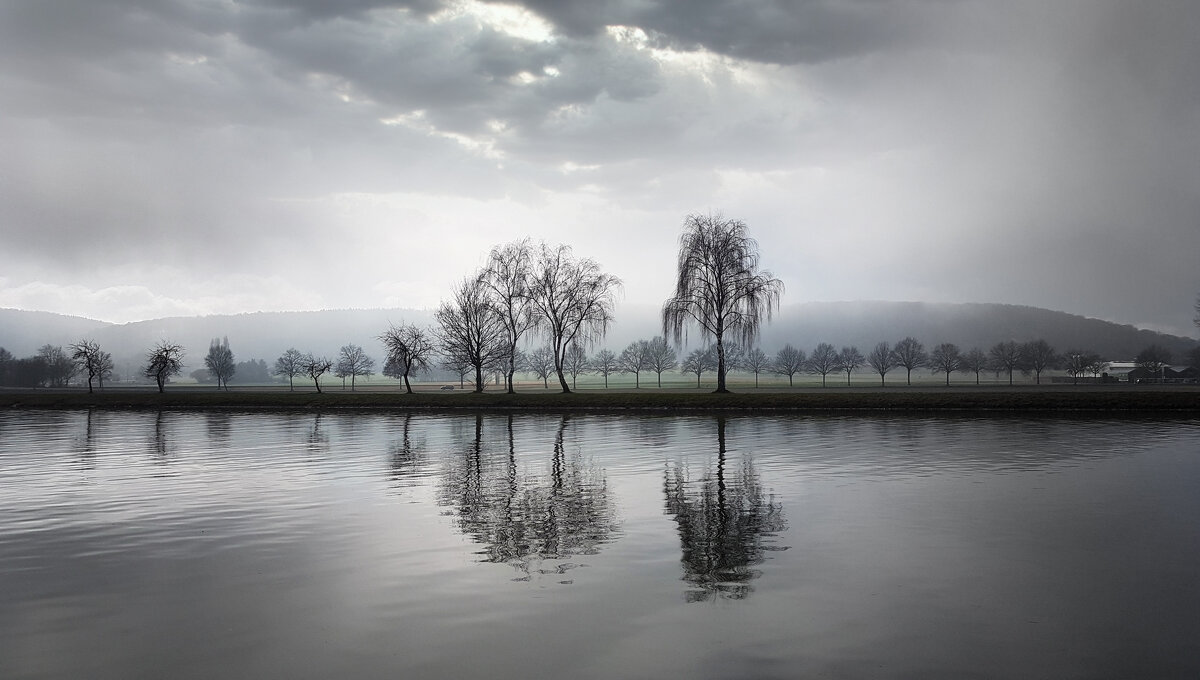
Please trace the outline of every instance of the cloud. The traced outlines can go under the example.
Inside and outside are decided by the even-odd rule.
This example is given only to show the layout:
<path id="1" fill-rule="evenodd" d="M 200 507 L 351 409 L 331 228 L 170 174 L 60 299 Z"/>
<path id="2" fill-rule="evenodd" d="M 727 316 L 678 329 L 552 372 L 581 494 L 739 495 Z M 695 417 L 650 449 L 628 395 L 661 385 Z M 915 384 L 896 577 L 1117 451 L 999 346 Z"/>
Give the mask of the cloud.
<path id="1" fill-rule="evenodd" d="M 999 7 L 963 0 L 768 3 L 635 1 L 485 3 L 472 0 L 389 2 L 106 0 L 83 2 L 17 0 L 0 6 L 0 91 L 7 113 L 0 121 L 0 258 L 9 298 L 68 305 L 71 295 L 38 297 L 21 287 L 35 284 L 96 291 L 140 286 L 161 302 L 79 293 L 113 318 L 173 305 L 208 310 L 214 289 L 235 309 L 400 304 L 430 306 L 495 243 L 525 235 L 569 242 L 626 277 L 631 301 L 658 302 L 683 215 L 715 209 L 747 220 L 793 300 L 862 297 L 1036 304 L 1113 319 L 1186 328 L 1200 277 L 1196 275 L 1200 84 L 1190 71 L 1199 60 L 1200 9 L 1190 3 L 1016 2 Z M 237 286 L 272 291 L 262 296 L 241 294 Z"/>

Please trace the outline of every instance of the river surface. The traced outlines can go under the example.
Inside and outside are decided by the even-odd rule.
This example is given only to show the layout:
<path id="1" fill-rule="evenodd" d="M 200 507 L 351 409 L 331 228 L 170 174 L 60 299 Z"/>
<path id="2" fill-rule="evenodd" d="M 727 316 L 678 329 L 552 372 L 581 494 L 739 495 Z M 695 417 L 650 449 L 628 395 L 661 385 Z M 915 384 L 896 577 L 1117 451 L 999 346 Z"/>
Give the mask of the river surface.
<path id="1" fill-rule="evenodd" d="M 13 411 L 0 413 L 0 678 L 1197 678 L 1200 670 L 1200 421 L 901 417 L 182 413 Z"/>

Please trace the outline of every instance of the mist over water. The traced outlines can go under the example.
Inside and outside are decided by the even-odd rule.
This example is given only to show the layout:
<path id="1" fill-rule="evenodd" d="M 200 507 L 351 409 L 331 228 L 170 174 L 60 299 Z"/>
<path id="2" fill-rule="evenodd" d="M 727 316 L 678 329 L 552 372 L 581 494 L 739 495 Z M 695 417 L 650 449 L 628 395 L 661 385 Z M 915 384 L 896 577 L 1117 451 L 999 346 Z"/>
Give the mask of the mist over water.
<path id="1" fill-rule="evenodd" d="M 89 677 L 530 677 L 551 669 L 578 677 L 1189 677 L 1200 671 L 1193 643 L 1200 633 L 1200 586 L 1196 586 L 1200 422 L 1159 420 L 539 415 L 146 413 L 94 412 L 0 412 L 0 677 L 12 678 Z"/>

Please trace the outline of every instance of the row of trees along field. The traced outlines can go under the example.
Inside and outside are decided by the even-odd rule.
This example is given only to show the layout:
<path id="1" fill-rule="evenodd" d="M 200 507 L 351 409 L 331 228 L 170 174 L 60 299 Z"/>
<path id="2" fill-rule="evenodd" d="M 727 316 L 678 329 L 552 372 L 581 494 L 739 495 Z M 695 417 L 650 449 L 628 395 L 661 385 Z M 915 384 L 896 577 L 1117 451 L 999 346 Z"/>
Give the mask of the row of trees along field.
<path id="1" fill-rule="evenodd" d="M 977 385 L 983 373 L 1006 374 L 1011 385 L 1015 371 L 1032 376 L 1039 385 L 1043 371 L 1060 368 L 1075 380 L 1088 375 L 1099 377 L 1110 364 L 1094 352 L 1078 351 L 1056 352 L 1043 340 L 1020 343 L 1010 341 L 998 343 L 987 352 L 977 348 L 963 351 L 954 343 L 941 343 L 927 352 L 923 344 L 910 336 L 891 346 L 886 342 L 878 343 L 865 357 L 856 346 L 843 346 L 840 350 L 830 343 L 820 343 L 809 353 L 788 344 L 771 356 L 758 347 L 748 348 L 727 342 L 725 350 L 728 369 L 753 375 L 755 388 L 763 374 L 786 376 L 790 387 L 798 374 L 820 375 L 823 388 L 830 376 L 844 374 L 848 386 L 855 371 L 868 369 L 879 376 L 881 385 L 885 385 L 888 372 L 905 369 L 906 384 L 911 384 L 912 370 L 926 368 L 935 374 L 944 374 L 947 386 L 953 373 L 974 374 Z M 590 373 L 602 377 L 606 389 L 611 376 L 624 374 L 633 375 L 635 388 L 640 387 L 643 374 L 653 375 L 657 386 L 662 387 L 662 375 L 675 370 L 696 376 L 696 386 L 700 388 L 702 375 L 717 371 L 718 357 L 714 346 L 694 349 L 682 358 L 663 336 L 635 341 L 618 354 L 604 348 L 590 357 L 577 345 L 569 346 L 566 369 L 574 384 L 578 376 Z M 518 369 L 535 374 L 546 386 L 553 369 L 549 348 L 539 348 L 528 353 L 518 352 Z M 1170 363 L 1170 353 L 1155 344 L 1140 352 L 1135 363 L 1154 374 Z M 1195 350 L 1189 358 L 1190 363 L 1200 368 L 1200 350 Z"/>
<path id="2" fill-rule="evenodd" d="M 1085 376 L 1099 377 L 1110 364 L 1094 352 L 1070 350 L 1059 354 L 1044 339 L 1021 343 L 1000 341 L 986 352 L 976 347 L 963 352 L 954 343 L 941 343 L 930 349 L 909 336 L 891 346 L 886 341 L 875 345 L 865 357 L 857 347 L 819 343 L 810 353 L 788 344 L 770 356 L 759 347 L 746 348 L 732 342 L 725 345 L 727 368 L 753 375 L 755 388 L 762 374 L 785 376 L 791 386 L 798 374 L 820 375 L 823 388 L 831 375 L 844 375 L 848 386 L 855 371 L 869 370 L 885 385 L 888 372 L 904 369 L 906 384 L 911 384 L 912 370 L 925 368 L 944 377 L 947 385 L 953 372 L 973 374 L 977 385 L 983 372 L 1007 376 L 1010 385 L 1016 372 L 1031 376 L 1039 385 L 1042 372 L 1059 368 L 1076 381 Z M 274 377 L 287 380 L 292 388 L 297 377 L 312 381 L 319 392 L 323 375 L 332 374 L 354 390 L 357 380 L 374 375 L 376 363 L 359 344 L 343 345 L 336 360 L 289 348 L 270 368 L 263 359 L 235 362 L 228 338 L 214 339 L 204 360 L 205 367 L 190 374 L 198 383 L 214 383 L 225 390 L 235 375 L 250 384 L 264 384 Z M 718 358 L 715 345 L 694 349 L 682 357 L 662 335 L 633 342 L 618 354 L 603 348 L 591 356 L 576 342 L 567 347 L 561 367 L 575 389 L 579 376 L 592 374 L 602 378 L 605 389 L 613 375 L 632 375 L 637 389 L 643 376 L 653 374 L 657 388 L 662 386 L 662 374 L 674 371 L 695 376 L 698 388 L 704 375 L 717 372 Z M 102 388 L 114 371 L 111 355 L 85 339 L 65 349 L 45 344 L 32 358 L 16 359 L 0 347 L 0 385 L 64 387 L 74 378 Z M 462 381 L 476 369 L 473 364 L 443 353 L 436 333 L 410 325 L 391 326 L 380 338 L 388 354 L 381 374 L 404 381 L 410 393 L 412 379 L 439 366 L 452 370 Z M 148 353 L 142 374 L 163 388 L 172 376 L 181 373 L 184 347 L 162 342 Z M 557 369 L 553 347 L 545 345 L 528 351 L 516 350 L 513 371 L 534 374 L 547 388 Z M 1153 344 L 1138 354 L 1134 363 L 1154 375 L 1173 362 L 1169 351 Z M 482 374 L 511 376 L 506 354 L 482 365 Z M 1187 356 L 1187 364 L 1200 368 L 1199 347 Z M 481 390 L 478 374 L 472 383 Z"/>
<path id="3" fill-rule="evenodd" d="M 1015 371 L 1032 374 L 1039 385 L 1043 371 L 1061 367 L 1071 376 L 1100 375 L 1107 363 L 1093 352 L 1072 349 L 1059 354 L 1045 340 L 1000 342 L 986 352 L 977 347 L 963 351 L 952 343 L 941 343 L 927 352 L 923 344 L 910 336 L 892 346 L 882 341 L 863 355 L 857 347 L 821 343 L 809 354 L 788 344 L 771 357 L 754 345 L 762 325 L 778 308 L 784 284 L 759 267 L 759 250 L 743 222 L 712 214 L 686 217 L 679 243 L 675 292 L 662 306 L 662 336 L 634 342 L 618 355 L 604 348 L 589 358 L 587 349 L 605 337 L 622 282 L 588 258 L 577 258 L 568 245 L 533 244 L 527 239 L 493 247 L 483 267 L 460 281 L 434 314 L 436 325 L 427 329 L 408 324 L 393 325 L 377 337 L 386 351 L 382 374 L 402 380 L 410 393 L 412 378 L 437 366 L 454 371 L 462 380 L 472 372 L 475 391 L 483 391 L 485 374 L 501 373 L 507 392 L 514 392 L 514 377 L 518 369 L 536 374 L 547 388 L 553 374 L 563 392 L 570 392 L 578 376 L 592 371 L 607 380 L 612 374 L 631 373 L 638 388 L 642 372 L 654 372 L 660 387 L 662 373 L 676 369 L 696 376 L 698 387 L 703 373 L 716 373 L 717 392 L 727 392 L 726 374 L 734 369 L 753 373 L 756 387 L 761 373 L 786 374 L 791 385 L 799 372 L 820 374 L 823 387 L 831 373 L 845 373 L 848 384 L 854 371 L 869 366 L 885 385 L 888 372 L 903 367 L 908 385 L 914 369 L 927 368 L 948 378 L 955 372 L 974 373 L 978 384 L 981 372 L 1007 373 L 1010 385 Z M 46 344 L 32 357 L 17 360 L 0 347 L 0 384 L 64 386 L 78 373 L 86 376 L 89 390 L 112 377 L 114 361 L 94 341 L 82 340 L 66 349 Z M 321 376 L 331 372 L 354 390 L 356 379 L 372 375 L 376 362 L 357 344 L 343 346 L 336 360 L 291 348 L 277 359 L 270 373 L 287 379 L 292 388 L 296 377 L 310 378 L 319 392 Z M 192 376 L 227 390 L 229 381 L 240 372 L 262 378 L 267 366 L 260 360 L 237 364 L 227 338 L 212 340 L 202 368 Z M 169 379 L 182 372 L 184 347 L 164 340 L 148 351 L 141 372 L 162 390 Z M 1138 355 L 1138 364 L 1154 373 L 1172 361 L 1165 348 L 1150 346 Z M 677 352 L 692 329 L 706 345 L 679 359 Z M 527 353 L 518 348 L 536 336 L 546 343 Z M 1200 349 L 1191 360 L 1200 365 Z"/>

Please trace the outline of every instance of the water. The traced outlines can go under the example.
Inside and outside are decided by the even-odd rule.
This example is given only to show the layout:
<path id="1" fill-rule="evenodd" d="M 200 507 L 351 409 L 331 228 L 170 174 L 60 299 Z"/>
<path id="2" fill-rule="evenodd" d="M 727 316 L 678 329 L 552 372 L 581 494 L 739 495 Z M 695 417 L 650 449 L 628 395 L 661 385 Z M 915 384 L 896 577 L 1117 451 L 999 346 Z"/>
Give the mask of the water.
<path id="1" fill-rule="evenodd" d="M 654 678 L 1155 678 L 1200 676 L 1200 422 L 1151 420 L 533 415 L 129 413 L 124 412 L 0 412 L 0 678 L 260 677 L 453 678 L 605 677 Z"/>

